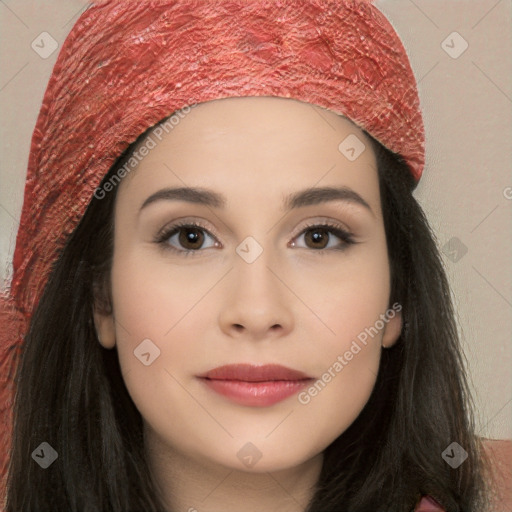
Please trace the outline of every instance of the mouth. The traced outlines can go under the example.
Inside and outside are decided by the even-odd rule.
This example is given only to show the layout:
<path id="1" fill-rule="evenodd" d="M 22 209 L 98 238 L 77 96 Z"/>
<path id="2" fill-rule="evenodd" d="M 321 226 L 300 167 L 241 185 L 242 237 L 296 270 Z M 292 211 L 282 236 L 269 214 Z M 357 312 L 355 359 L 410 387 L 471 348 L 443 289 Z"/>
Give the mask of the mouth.
<path id="1" fill-rule="evenodd" d="M 315 380 L 305 373 L 279 365 L 265 365 L 238 364 L 223 366 L 213 369 L 198 377 L 209 389 L 235 403 L 242 405 L 256 407 L 267 407 L 282 401 L 295 394 Z"/>

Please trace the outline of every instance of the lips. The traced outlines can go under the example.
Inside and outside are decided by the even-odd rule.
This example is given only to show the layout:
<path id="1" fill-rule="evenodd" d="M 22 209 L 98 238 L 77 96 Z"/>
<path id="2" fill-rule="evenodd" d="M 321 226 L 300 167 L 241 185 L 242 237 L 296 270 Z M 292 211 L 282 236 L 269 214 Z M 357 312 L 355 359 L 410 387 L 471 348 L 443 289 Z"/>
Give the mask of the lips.
<path id="1" fill-rule="evenodd" d="M 213 369 L 197 377 L 210 389 L 237 404 L 256 407 L 266 407 L 279 402 L 295 394 L 313 381 L 314 379 L 305 373 L 279 365 L 265 365 L 238 364 L 223 366 Z"/>
<path id="2" fill-rule="evenodd" d="M 293 381 L 310 379 L 311 377 L 301 372 L 279 365 L 262 365 L 262 366 L 247 364 L 235 364 L 222 366 L 209 371 L 199 377 L 217 380 L 236 380 L 248 382 L 277 381 L 277 380 L 288 381 Z"/>

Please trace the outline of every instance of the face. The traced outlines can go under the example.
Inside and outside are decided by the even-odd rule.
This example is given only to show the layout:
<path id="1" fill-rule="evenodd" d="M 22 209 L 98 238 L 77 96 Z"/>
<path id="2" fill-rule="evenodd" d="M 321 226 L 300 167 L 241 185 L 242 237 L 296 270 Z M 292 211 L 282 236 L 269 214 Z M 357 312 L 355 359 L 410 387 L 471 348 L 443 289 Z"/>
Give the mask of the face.
<path id="1" fill-rule="evenodd" d="M 116 346 L 126 386 L 144 421 L 146 436 L 164 452 L 245 471 L 276 471 L 297 466 L 318 455 L 355 420 L 369 398 L 376 379 L 381 351 L 395 342 L 400 332 L 400 313 L 389 304 L 390 274 L 375 158 L 366 135 L 350 121 L 325 109 L 290 99 L 266 97 L 221 99 L 197 105 L 166 133 L 153 134 L 136 169 L 121 181 L 116 199 L 114 253 L 111 279 L 113 315 L 94 313 L 100 343 L 108 350 Z M 217 370 L 226 365 L 253 365 Z M 175 188 L 200 189 L 176 192 Z"/>

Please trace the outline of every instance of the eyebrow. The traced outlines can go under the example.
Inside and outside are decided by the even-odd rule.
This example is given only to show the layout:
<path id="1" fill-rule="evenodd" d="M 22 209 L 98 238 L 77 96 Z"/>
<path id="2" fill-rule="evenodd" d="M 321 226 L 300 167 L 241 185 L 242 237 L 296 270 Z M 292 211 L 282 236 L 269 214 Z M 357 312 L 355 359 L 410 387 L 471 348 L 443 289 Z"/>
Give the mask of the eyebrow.
<path id="1" fill-rule="evenodd" d="M 345 201 L 362 206 L 375 216 L 370 206 L 359 194 L 349 187 L 316 187 L 302 190 L 285 196 L 282 209 L 285 211 L 332 201 Z M 216 192 L 202 188 L 190 187 L 180 187 L 176 188 L 165 188 L 158 191 L 147 198 L 142 205 L 138 213 L 148 206 L 158 201 L 170 201 L 174 200 L 197 204 L 220 209 L 225 208 L 227 202 L 224 196 Z"/>

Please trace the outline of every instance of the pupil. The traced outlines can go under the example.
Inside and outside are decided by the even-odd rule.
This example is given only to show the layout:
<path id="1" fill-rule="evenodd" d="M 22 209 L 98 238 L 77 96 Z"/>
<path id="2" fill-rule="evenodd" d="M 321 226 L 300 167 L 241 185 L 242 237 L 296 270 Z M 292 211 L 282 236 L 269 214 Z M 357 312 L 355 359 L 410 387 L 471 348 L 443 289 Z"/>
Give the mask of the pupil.
<path id="1" fill-rule="evenodd" d="M 184 234 L 182 242 L 184 245 L 189 244 L 196 245 L 201 244 L 201 237 L 200 232 L 201 231 L 196 228 L 188 228 L 182 231 L 182 235 Z"/>
<path id="2" fill-rule="evenodd" d="M 325 233 L 325 229 L 316 229 L 313 231 L 311 231 L 311 237 L 314 244 L 319 245 L 323 248 L 327 242 L 327 238 L 328 238 Z"/>

